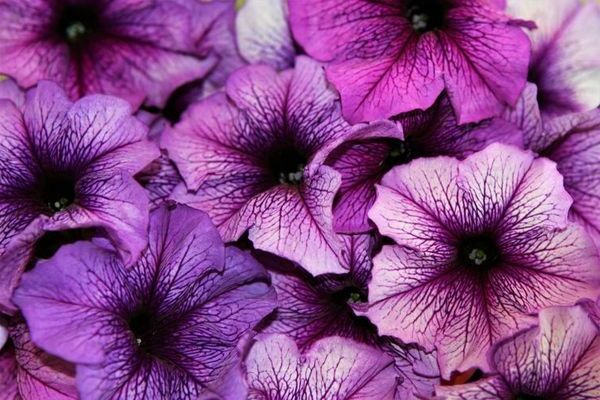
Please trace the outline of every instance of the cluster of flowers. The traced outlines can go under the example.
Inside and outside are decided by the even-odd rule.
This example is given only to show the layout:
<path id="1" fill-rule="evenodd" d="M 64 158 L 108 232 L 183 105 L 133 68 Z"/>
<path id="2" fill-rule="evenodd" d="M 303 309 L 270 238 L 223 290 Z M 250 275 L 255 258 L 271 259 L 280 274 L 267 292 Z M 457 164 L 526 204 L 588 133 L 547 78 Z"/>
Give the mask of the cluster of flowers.
<path id="1" fill-rule="evenodd" d="M 153 0 L 0 0 L 0 187 L 0 399 L 222 399 L 227 400 L 600 399 L 600 5 L 584 0 L 329 0 Z"/>

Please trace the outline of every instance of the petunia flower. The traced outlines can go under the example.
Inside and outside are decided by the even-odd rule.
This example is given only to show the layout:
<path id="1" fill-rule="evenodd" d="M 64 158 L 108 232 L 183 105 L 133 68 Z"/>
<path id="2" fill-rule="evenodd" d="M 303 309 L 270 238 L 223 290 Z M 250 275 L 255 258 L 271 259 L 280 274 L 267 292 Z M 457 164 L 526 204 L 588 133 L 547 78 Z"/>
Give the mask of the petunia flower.
<path id="1" fill-rule="evenodd" d="M 145 246 L 148 215 L 148 200 L 143 190 L 131 177 L 159 155 L 158 148 L 146 139 L 147 127 L 131 116 L 131 108 L 127 102 L 110 96 L 92 95 L 71 104 L 60 87 L 44 81 L 28 93 L 21 107 L 9 100 L 0 100 L 0 227 L 0 304 L 4 312 L 14 310 L 9 300 L 12 290 L 17 284 L 21 273 L 32 256 L 51 256 L 52 249 L 63 240 L 72 241 L 91 229 L 104 233 L 115 244 L 126 264 L 133 262 Z"/>
<path id="2" fill-rule="evenodd" d="M 257 248 L 287 258 L 304 266 L 313 274 L 345 272 L 338 259 L 342 245 L 332 229 L 331 205 L 340 183 L 339 174 L 322 163 L 329 151 L 356 129 L 375 130 L 389 129 L 387 122 L 353 129 L 342 117 L 337 96 L 327 85 L 322 68 L 308 58 L 302 57 L 297 60 L 295 69 L 279 73 L 267 66 L 247 66 L 230 76 L 225 93 L 216 94 L 192 107 L 180 123 L 163 134 L 162 143 L 184 178 L 189 194 L 184 186 L 175 190 L 175 199 L 207 212 L 218 227 L 225 241 L 236 241 L 249 229 L 249 238 Z"/>
<path id="3" fill-rule="evenodd" d="M 271 257 L 271 261 L 262 263 L 269 269 L 278 300 L 278 308 L 271 322 L 261 331 L 267 333 L 281 333 L 293 338 L 301 350 L 305 349 L 321 338 L 332 336 L 348 337 L 357 341 L 373 344 L 378 341 L 377 330 L 365 317 L 357 316 L 354 311 L 354 307 L 366 304 L 367 298 L 367 286 L 372 265 L 372 253 L 375 241 L 371 235 L 341 235 L 345 250 L 342 265 L 346 270 L 345 275 L 325 274 L 314 277 L 297 266 L 286 264 L 284 260 Z"/>
<path id="4" fill-rule="evenodd" d="M 351 122 L 369 121 L 392 116 L 417 109 L 426 109 L 433 104 L 443 89 L 447 90 L 460 124 L 479 121 L 499 114 L 505 105 L 514 105 L 525 85 L 531 46 L 526 35 L 518 26 L 527 23 L 512 20 L 498 7 L 499 3 L 486 0 L 410 0 L 388 1 L 353 0 L 289 0 L 290 22 L 294 36 L 309 54 L 316 59 L 327 63 L 327 76 L 340 92 L 344 114 Z"/>
<path id="5" fill-rule="evenodd" d="M 439 386 L 436 393 L 446 400 L 474 399 L 497 400 L 506 400 L 595 399 L 600 397 L 600 330 L 589 318 L 581 307 L 554 307 L 542 310 L 539 315 L 539 325 L 530 328 L 500 342 L 491 351 L 490 362 L 497 372 L 474 383 L 450 387 Z"/>
<path id="6" fill-rule="evenodd" d="M 532 43 L 532 53 L 527 80 L 537 85 L 537 99 L 542 113 L 549 117 L 574 112 L 585 111 L 600 106 L 600 43 L 597 39 L 600 35 L 600 7 L 595 1 L 565 0 L 555 0 L 550 7 L 543 0 L 509 0 L 508 5 L 509 12 L 516 17 L 533 20 L 538 28 L 528 32 Z"/>
<path id="7" fill-rule="evenodd" d="M 142 398 L 147 399 L 168 398 L 197 399 L 205 389 L 228 373 L 239 358 L 237 347 L 240 339 L 275 307 L 275 297 L 264 270 L 253 258 L 234 248 L 225 248 L 215 228 L 205 214 L 185 206 L 163 205 L 151 214 L 148 247 L 140 259 L 131 269 L 127 269 L 112 251 L 85 241 L 62 247 L 52 259 L 41 263 L 32 271 L 24 275 L 14 298 L 28 323 L 33 341 L 43 349 L 77 365 L 77 386 L 82 398 Z"/>
<path id="8" fill-rule="evenodd" d="M 485 353 L 491 344 L 527 323 L 530 314 L 550 305 L 574 304 L 580 297 L 595 296 L 600 290 L 600 260 L 593 243 L 582 227 L 567 220 L 571 199 L 563 188 L 561 176 L 552 162 L 510 146 L 494 144 L 462 161 L 445 157 L 417 160 L 392 170 L 378 187 L 378 197 L 369 215 L 382 234 L 393 239 L 396 244 L 387 246 L 375 258 L 369 290 L 370 305 L 367 315 L 383 335 L 395 336 L 405 342 L 417 342 L 428 348 L 433 346 L 437 348 L 442 378 L 447 379 L 453 371 L 464 371 L 472 367 L 487 368 Z"/>
<path id="9" fill-rule="evenodd" d="M 10 334 L 11 340 L 7 346 L 0 350 L 0 391 L 2 398 L 7 400 L 20 399 L 53 400 L 66 400 L 78 398 L 75 383 L 75 369 L 73 365 L 58 358 L 43 352 L 32 343 L 27 327 L 21 316 L 11 318 L 10 325 Z"/>
<path id="10" fill-rule="evenodd" d="M 294 66 L 297 51 L 288 22 L 287 0 L 245 0 L 236 17 L 236 30 L 238 46 L 241 54 L 249 63 L 256 64 L 261 63 L 269 65 L 278 70 L 285 70 Z"/>
<path id="11" fill-rule="evenodd" d="M 0 4 L 0 54 L 0 72 L 15 77 L 21 86 L 29 87 L 44 79 L 50 79 L 59 83 L 73 100 L 91 92 L 116 95 L 126 99 L 136 108 L 146 99 L 153 105 L 162 105 L 173 90 L 186 82 L 201 78 L 214 66 L 216 59 L 212 54 L 200 54 L 198 42 L 202 42 L 220 14 L 211 12 L 215 6 L 208 4 L 194 8 L 184 6 L 173 0 L 156 1 L 144 0 L 113 0 L 99 1 L 77 0 L 46 1 L 34 0 L 2 0 Z"/>
<path id="12" fill-rule="evenodd" d="M 501 118 L 494 118 L 475 124 L 458 125 L 457 121 L 447 96 L 443 95 L 427 111 L 416 111 L 400 115 L 394 119 L 403 127 L 403 135 L 398 133 L 389 137 L 381 137 L 376 131 L 373 137 L 352 137 L 330 154 L 326 163 L 342 174 L 342 183 L 334 205 L 334 229 L 338 232 L 353 233 L 364 232 L 372 229 L 372 225 L 368 220 L 367 213 L 373 204 L 376 196 L 375 186 L 387 172 L 395 166 L 404 164 L 421 157 L 448 156 L 462 158 L 482 149 L 493 142 L 502 142 L 522 147 L 522 134 L 519 129 Z"/>
<path id="13" fill-rule="evenodd" d="M 346 339 L 335 337 L 326 338 L 317 342 L 305 353 L 300 352 L 292 339 L 284 335 L 260 335 L 252 347 L 245 361 L 249 388 L 248 400 L 319 400 L 324 399 L 339 400 L 344 399 L 393 400 L 395 395 L 396 377 L 393 359 L 378 349 Z"/>

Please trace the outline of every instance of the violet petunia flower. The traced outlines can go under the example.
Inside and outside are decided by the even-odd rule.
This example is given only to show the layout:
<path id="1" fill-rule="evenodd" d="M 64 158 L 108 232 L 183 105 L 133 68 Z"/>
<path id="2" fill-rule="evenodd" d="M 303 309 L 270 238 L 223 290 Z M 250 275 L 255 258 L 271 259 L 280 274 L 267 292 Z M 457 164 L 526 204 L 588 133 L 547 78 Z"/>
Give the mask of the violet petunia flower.
<path id="1" fill-rule="evenodd" d="M 418 1 L 410 0 L 388 1 L 353 0 L 289 0 L 290 22 L 294 36 L 310 56 L 327 63 L 327 76 L 340 92 L 344 114 L 351 122 L 369 121 L 392 116 L 417 109 L 426 109 L 432 105 L 443 89 L 447 90 L 460 124 L 479 121 L 499 114 L 505 105 L 511 105 L 516 102 L 525 84 L 530 53 L 529 39 L 518 25 L 527 23 L 511 20 L 498 6 L 497 2 L 485 0 L 434 0 Z"/>
<path id="2" fill-rule="evenodd" d="M 371 235 L 341 235 L 345 250 L 342 265 L 346 270 L 346 274 L 325 274 L 314 277 L 300 268 L 285 265 L 285 261 L 276 259 L 262 263 L 269 269 L 278 300 L 278 308 L 271 322 L 261 331 L 267 333 L 282 333 L 294 339 L 300 350 L 310 347 L 317 340 L 331 336 L 341 336 L 374 345 L 378 340 L 377 330 L 365 317 L 357 316 L 353 308 L 367 303 L 367 286 L 372 266 L 372 253 L 375 242 Z"/>
<path id="3" fill-rule="evenodd" d="M 0 365 L 5 364 L 7 368 L 0 367 L 0 398 L 8 400 L 26 399 L 47 400 L 73 400 L 78 398 L 75 382 L 75 369 L 73 365 L 58 358 L 44 352 L 37 347 L 32 342 L 26 325 L 21 316 L 10 319 L 10 341 L 6 348 L 0 350 Z"/>
<path id="4" fill-rule="evenodd" d="M 490 363 L 497 372 L 471 384 L 449 387 L 439 386 L 436 393 L 446 400 L 505 400 L 596 399 L 600 397 L 600 330 L 589 318 L 580 306 L 573 307 L 555 307 L 542 310 L 539 315 L 539 325 L 532 327 L 498 343 L 491 351 Z"/>
<path id="5" fill-rule="evenodd" d="M 77 365 L 76 384 L 82 398 L 123 398 L 150 399 L 173 398 L 190 399 L 197 398 L 211 385 L 230 372 L 239 360 L 238 343 L 275 305 L 274 291 L 267 285 L 268 276 L 262 267 L 249 256 L 235 248 L 225 248 L 215 228 L 205 214 L 185 206 L 163 205 L 151 214 L 148 247 L 138 262 L 128 271 L 112 251 L 87 242 L 81 242 L 61 248 L 51 260 L 42 262 L 32 271 L 24 275 L 14 298 L 28 323 L 33 341 L 43 349 Z"/>
<path id="6" fill-rule="evenodd" d="M 395 400 L 396 376 L 393 359 L 378 349 L 347 339 L 331 337 L 320 340 L 304 353 L 300 352 L 292 339 L 284 335 L 260 335 L 250 350 L 246 360 L 247 379 L 249 387 L 248 400 L 351 400 L 355 399 L 374 400 Z"/>
<path id="7" fill-rule="evenodd" d="M 124 261 L 129 264 L 135 260 L 145 246 L 148 215 L 148 200 L 142 188 L 133 180 L 133 175 L 159 155 L 158 148 L 146 139 L 147 127 L 131 116 L 131 108 L 127 102 L 110 96 L 91 95 L 72 104 L 60 88 L 53 83 L 42 82 L 27 94 L 27 100 L 0 100 L 0 211 L 0 305 L 6 313 L 14 310 L 9 300 L 12 291 L 17 284 L 21 273 L 31 258 L 51 256 L 52 248 L 68 237 L 83 234 L 82 230 L 94 229 L 103 233 L 114 243 Z"/>
<path id="8" fill-rule="evenodd" d="M 600 7 L 595 1 L 567 0 L 553 0 L 551 7 L 544 0 L 510 0 L 508 6 L 509 12 L 516 17 L 534 21 L 538 28 L 528 32 L 532 43 L 532 55 L 527 79 L 538 87 L 537 100 L 542 113 L 549 117 L 574 112 L 585 111 L 600 106 L 600 40 Z"/>
<path id="9" fill-rule="evenodd" d="M 245 0 L 236 18 L 236 29 L 238 46 L 242 55 L 249 63 L 254 64 L 260 63 L 269 65 L 278 70 L 285 70 L 294 66 L 297 50 L 291 34 L 288 22 L 288 9 L 287 0 Z"/>
<path id="10" fill-rule="evenodd" d="M 173 0 L 154 1 L 144 0 L 105 0 L 101 1 L 73 0 L 44 1 L 40 0 L 1 0 L 0 5 L 0 18 L 3 22 L 0 28 L 0 72 L 12 76 L 24 87 L 34 86 L 41 79 L 50 79 L 59 83 L 73 100 L 87 94 L 98 93 L 117 95 L 127 100 L 136 108 L 146 99 L 153 105 L 162 105 L 173 90 L 186 82 L 203 77 L 214 65 L 217 59 L 211 54 L 200 54 L 198 42 L 204 39 L 199 32 L 208 32 L 220 15 L 212 12 L 213 5 L 205 5 L 206 10 L 193 11 L 199 8 L 186 7 Z"/>
<path id="11" fill-rule="evenodd" d="M 367 213 L 373 204 L 376 196 L 375 186 L 387 172 L 395 166 L 407 163 L 421 157 L 448 156 L 462 158 L 482 149 L 493 142 L 501 142 L 522 147 L 522 132 L 513 125 L 500 118 L 494 118 L 475 124 L 458 125 L 449 100 L 446 95 L 442 95 L 427 111 L 416 111 L 400 115 L 394 119 L 403 127 L 403 135 L 399 133 L 386 138 L 379 136 L 373 137 L 351 138 L 331 153 L 326 162 L 342 175 L 342 183 L 334 205 L 334 228 L 337 232 L 352 233 L 366 232 L 374 227 L 368 220 Z"/>
<path id="12" fill-rule="evenodd" d="M 305 266 L 313 274 L 345 272 L 338 259 L 342 243 L 333 231 L 331 208 L 335 194 L 340 184 L 340 175 L 322 163 L 330 150 L 357 129 L 374 130 L 387 130 L 391 124 L 383 123 L 353 129 L 342 117 L 337 96 L 327 85 L 322 68 L 312 60 L 302 57 L 297 60 L 295 69 L 279 73 L 267 66 L 249 66 L 239 70 L 230 77 L 225 93 L 216 94 L 198 104 L 188 111 L 181 123 L 163 133 L 162 142 L 184 178 L 189 194 L 184 186 L 175 191 L 175 199 L 207 212 L 218 227 L 225 241 L 237 241 L 249 228 L 249 237 L 256 248 L 271 252 Z"/>
<path id="13" fill-rule="evenodd" d="M 378 328 L 380 334 L 394 336 L 406 342 L 418 342 L 427 348 L 436 346 L 443 379 L 447 379 L 454 370 L 463 371 L 473 367 L 486 368 L 485 352 L 492 343 L 528 322 L 528 316 L 546 306 L 572 304 L 581 297 L 595 297 L 600 291 L 600 259 L 591 240 L 582 227 L 567 220 L 571 199 L 564 189 L 555 163 L 510 146 L 494 144 L 462 161 L 444 157 L 417 160 L 392 170 L 378 187 L 378 197 L 369 215 L 381 233 L 393 239 L 397 245 L 385 246 L 375 259 L 369 290 L 369 308 L 367 315 Z"/>

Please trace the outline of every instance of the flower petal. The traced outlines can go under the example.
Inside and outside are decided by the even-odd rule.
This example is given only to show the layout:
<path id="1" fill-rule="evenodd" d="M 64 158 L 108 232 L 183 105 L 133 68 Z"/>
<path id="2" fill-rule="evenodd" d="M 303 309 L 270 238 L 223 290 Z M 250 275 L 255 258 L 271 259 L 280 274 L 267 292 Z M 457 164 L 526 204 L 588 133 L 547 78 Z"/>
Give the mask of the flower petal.
<path id="1" fill-rule="evenodd" d="M 539 326 L 529 329 L 499 343 L 493 350 L 493 363 L 511 388 L 513 393 L 528 393 L 541 396 L 555 395 L 561 398 L 593 398 L 600 395 L 600 386 L 598 379 L 600 367 L 596 361 L 600 353 L 600 337 L 598 329 L 581 307 L 555 307 L 542 310 L 539 315 Z"/>
<path id="2" fill-rule="evenodd" d="M 600 34 L 600 7 L 594 2 L 581 2 L 577 0 L 557 0 L 552 7 L 546 7 L 541 2 L 534 0 L 513 0 L 509 2 L 509 11 L 518 18 L 533 20 L 538 28 L 529 32 L 532 43 L 532 58 L 530 67 L 529 78 L 538 88 L 538 98 L 543 114 L 550 116 L 595 109 L 600 103 L 600 45 L 596 39 Z"/>
<path id="3" fill-rule="evenodd" d="M 249 386 L 249 400 L 291 400 L 301 398 L 312 400 L 327 398 L 360 399 L 375 398 L 383 400 L 393 400 L 396 382 L 393 359 L 375 348 L 336 337 L 326 338 L 314 344 L 312 348 L 302 356 L 292 340 L 283 335 L 261 335 L 251 349 L 246 361 Z"/>
<path id="4" fill-rule="evenodd" d="M 241 54 L 249 63 L 264 63 L 278 70 L 282 70 L 293 67 L 296 53 L 287 20 L 287 2 L 280 0 L 246 0 L 239 11 L 236 20 L 237 39 Z"/>

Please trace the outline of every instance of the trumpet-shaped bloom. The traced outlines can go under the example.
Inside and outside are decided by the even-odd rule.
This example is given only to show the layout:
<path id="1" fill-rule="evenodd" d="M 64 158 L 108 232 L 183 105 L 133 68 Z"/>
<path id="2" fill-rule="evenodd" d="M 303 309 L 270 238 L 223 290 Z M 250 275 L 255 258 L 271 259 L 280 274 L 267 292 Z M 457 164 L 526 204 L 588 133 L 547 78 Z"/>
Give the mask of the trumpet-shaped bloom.
<path id="1" fill-rule="evenodd" d="M 327 63 L 327 76 L 341 94 L 344 115 L 352 122 L 367 121 L 390 117 L 400 113 L 430 107 L 443 89 L 447 90 L 460 123 L 474 122 L 499 114 L 505 104 L 515 104 L 525 84 L 530 53 L 530 42 L 518 24 L 503 13 L 495 2 L 484 0 L 410 0 L 388 1 L 353 0 L 291 0 L 289 4 L 291 26 L 295 37 L 308 53 L 316 59 Z"/>
<path id="2" fill-rule="evenodd" d="M 72 104 L 60 88 L 53 83 L 43 82 L 26 94 L 28 99 L 0 100 L 0 248 L 0 303 L 5 311 L 13 309 L 9 301 L 11 293 L 32 254 L 44 257 L 50 255 L 62 232 L 76 236 L 81 232 L 76 230 L 95 228 L 105 233 L 115 245 L 126 263 L 132 263 L 145 246 L 148 215 L 148 200 L 141 186 L 131 177 L 159 155 L 158 148 L 146 139 L 147 127 L 131 116 L 131 108 L 127 102 L 110 96 L 91 95 Z M 39 241 L 46 232 L 52 232 Z"/>
<path id="3" fill-rule="evenodd" d="M 176 199 L 208 213 L 219 228 L 225 241 L 238 240 L 249 228 L 249 238 L 256 247 L 297 262 L 315 274 L 345 272 L 338 259 L 342 243 L 333 231 L 331 206 L 340 183 L 340 175 L 322 162 L 332 148 L 355 130 L 343 119 L 336 94 L 328 87 L 321 67 L 310 59 L 302 57 L 297 60 L 296 68 L 279 73 L 267 66 L 250 66 L 239 70 L 230 77 L 225 93 L 219 93 L 199 103 L 189 110 L 182 122 L 164 133 L 162 142 L 184 178 L 189 194 L 183 186 L 176 190 Z M 362 128 L 387 130 L 388 124 L 381 123 Z"/>
<path id="4" fill-rule="evenodd" d="M 509 10 L 515 17 L 533 20 L 538 27 L 528 32 L 532 43 L 532 53 L 528 76 L 528 80 L 538 86 L 537 99 L 542 112 L 546 117 L 575 112 L 585 111 L 600 106 L 600 43 L 597 39 L 600 35 L 600 6 L 595 2 L 584 2 L 577 0 L 555 0 L 549 8 L 547 3 L 537 0 L 509 0 Z"/>
<path id="5" fill-rule="evenodd" d="M 203 42 L 221 14 L 214 12 L 215 4 L 209 3 L 196 7 L 187 7 L 175 0 L 158 1 L 140 0 L 118 0 L 96 1 L 81 0 L 59 1 L 31 0 L 5 0 L 0 3 L 0 20 L 4 21 L 0 28 L 0 72 L 15 77 L 22 86 L 29 87 L 44 79 L 54 80 L 61 85 L 73 100 L 87 94 L 98 93 L 118 95 L 137 107 L 146 99 L 154 105 L 162 105 L 172 90 L 186 82 L 203 77 L 215 64 L 216 58 L 210 54 L 201 54 L 199 42 Z"/>
<path id="6" fill-rule="evenodd" d="M 268 277 L 263 268 L 249 256 L 234 248 L 225 248 L 215 228 L 204 213 L 184 206 L 164 206 L 160 207 L 151 214 L 148 247 L 138 262 L 130 269 L 125 268 L 112 251 L 88 242 L 81 242 L 61 248 L 52 259 L 41 263 L 32 271 L 23 276 L 21 285 L 15 293 L 15 301 L 22 311 L 30 329 L 33 341 L 43 349 L 77 365 L 77 387 L 83 398 L 138 398 L 142 399 L 175 398 L 190 399 L 199 397 L 206 389 L 229 373 L 238 362 L 237 347 L 241 338 L 275 307 L 275 295 L 267 283 Z"/>
<path id="7" fill-rule="evenodd" d="M 399 131 L 388 137 L 377 136 L 365 137 L 352 137 L 332 152 L 327 161 L 335 170 L 341 173 L 342 182 L 334 207 L 334 227 L 336 231 L 350 233 L 362 232 L 372 229 L 367 213 L 375 201 L 376 193 L 375 186 L 387 172 L 395 166 L 404 164 L 421 157 L 448 156 L 462 158 L 482 149 L 493 142 L 501 142 L 522 147 L 522 134 L 520 129 L 500 118 L 495 118 L 475 124 L 458 125 L 448 98 L 442 95 L 432 107 L 425 111 L 416 111 L 398 116 L 395 120 L 402 126 L 403 134 Z"/>
<path id="8" fill-rule="evenodd" d="M 369 215 L 381 232 L 395 241 L 396 245 L 386 246 L 375 259 L 369 291 L 370 307 L 367 314 L 378 327 L 380 334 L 395 336 L 406 342 L 416 341 L 427 347 L 436 345 L 442 376 L 447 380 L 453 370 L 463 371 L 472 367 L 487 368 L 485 354 L 491 344 L 528 322 L 528 316 L 546 306 L 572 304 L 581 297 L 596 295 L 600 289 L 600 261 L 593 243 L 583 228 L 567 219 L 571 202 L 554 163 L 509 146 L 494 144 L 462 161 L 443 157 L 417 160 L 408 165 L 397 167 L 385 176 L 378 190 L 378 197 Z"/>
<path id="9" fill-rule="evenodd" d="M 247 379 L 249 387 L 248 400 L 319 400 L 323 399 L 340 400 L 344 399 L 391 400 L 395 399 L 396 376 L 393 359 L 378 349 L 346 339 L 331 337 L 317 341 L 305 354 L 299 351 L 293 340 L 284 335 L 260 335 L 250 350 L 246 360 Z"/>
<path id="10" fill-rule="evenodd" d="M 600 330 L 589 318 L 580 306 L 573 307 L 555 307 L 542 310 L 539 315 L 539 324 L 500 342 L 491 351 L 490 362 L 497 373 L 471 384 L 451 387 L 438 387 L 436 393 L 446 400 L 471 400 L 475 399 L 496 400 L 524 399 L 528 400 L 547 399 L 595 399 L 600 397 Z"/>

